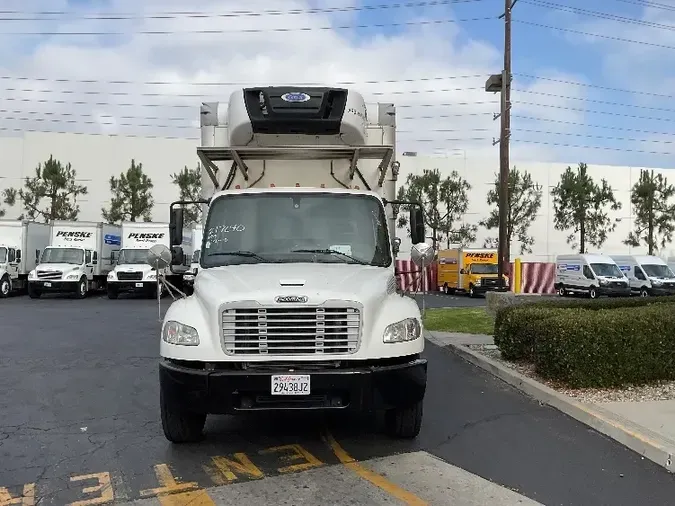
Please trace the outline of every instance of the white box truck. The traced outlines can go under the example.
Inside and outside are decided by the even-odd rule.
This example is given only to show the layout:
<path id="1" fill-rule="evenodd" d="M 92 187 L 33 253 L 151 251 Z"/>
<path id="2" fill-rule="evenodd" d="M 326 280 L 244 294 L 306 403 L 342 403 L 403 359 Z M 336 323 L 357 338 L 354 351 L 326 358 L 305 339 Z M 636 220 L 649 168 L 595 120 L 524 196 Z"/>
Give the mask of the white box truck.
<path id="1" fill-rule="evenodd" d="M 628 278 L 632 293 L 643 297 L 665 295 L 675 295 L 675 275 L 669 267 L 666 261 L 656 256 L 650 255 L 612 255 L 611 257 L 617 264 L 626 277 Z"/>
<path id="2" fill-rule="evenodd" d="M 435 252 L 424 242 L 424 227 L 420 203 L 395 201 L 399 165 L 395 160 L 395 105 L 381 103 L 367 106 L 361 94 L 349 89 L 264 87 L 241 89 L 230 95 L 225 121 L 219 120 L 224 108 L 220 103 L 203 103 L 201 111 L 202 145 L 196 150 L 203 167 L 204 240 L 193 295 L 174 301 L 164 316 L 160 340 L 160 405 L 164 435 L 174 443 L 194 441 L 203 437 L 203 428 L 208 414 L 232 414 L 263 410 L 348 410 L 372 413 L 383 412 L 387 431 L 396 438 L 416 438 L 421 426 L 427 374 L 421 313 L 414 299 L 397 290 L 394 253 L 401 241 L 395 237 L 395 222 L 399 204 L 409 206 L 414 262 L 430 262 Z M 183 207 L 195 202 L 171 203 L 172 246 L 181 243 Z M 175 248 L 172 262 L 181 263 L 180 248 Z"/>
<path id="3" fill-rule="evenodd" d="M 122 237 L 121 249 L 117 258 L 114 269 L 107 275 L 107 291 L 109 299 L 116 299 L 120 293 L 141 292 L 155 296 L 158 285 L 157 280 L 157 271 L 147 264 L 148 254 L 149 249 L 156 244 L 163 244 L 169 247 L 169 224 L 158 222 L 124 222 L 121 229 Z M 187 251 L 191 251 L 190 236 L 182 244 Z M 171 272 L 163 271 L 161 275 L 172 276 Z M 159 284 L 160 297 L 163 293 L 163 285 Z"/>
<path id="4" fill-rule="evenodd" d="M 573 254 L 571 255 L 557 255 L 556 260 L 556 274 L 554 286 L 560 296 L 576 294 L 585 294 L 594 299 L 601 295 L 616 296 L 630 296 L 631 292 L 628 280 L 617 264 L 610 256 L 598 254 Z"/>
<path id="5" fill-rule="evenodd" d="M 13 291 L 23 291 L 27 289 L 28 273 L 36 267 L 42 252 L 48 245 L 50 240 L 50 228 L 48 224 L 25 220 L 0 220 L 0 297 L 5 298 Z"/>
<path id="6" fill-rule="evenodd" d="M 107 276 L 112 269 L 116 252 L 120 249 L 121 239 L 119 226 L 96 222 L 86 222 L 59 220 L 54 220 L 51 225 L 51 235 L 49 245 L 42 253 L 39 264 L 28 275 L 28 293 L 31 298 L 39 298 L 44 292 L 72 293 L 79 298 L 85 298 L 90 290 L 97 290 L 105 287 Z"/>
<path id="7" fill-rule="evenodd" d="M 194 226 L 191 230 L 193 248 L 193 252 L 190 261 L 190 266 L 187 272 L 183 276 L 183 282 L 184 286 L 188 291 L 192 291 L 194 280 L 199 270 L 200 257 L 203 235 L 203 227 L 201 226 Z"/>

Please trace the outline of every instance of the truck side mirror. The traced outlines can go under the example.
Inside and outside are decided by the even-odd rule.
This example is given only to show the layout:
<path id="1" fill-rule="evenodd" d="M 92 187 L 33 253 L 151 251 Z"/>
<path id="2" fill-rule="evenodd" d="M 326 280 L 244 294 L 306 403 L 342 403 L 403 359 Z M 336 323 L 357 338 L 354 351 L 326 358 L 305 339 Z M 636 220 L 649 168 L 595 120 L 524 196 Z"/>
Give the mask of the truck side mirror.
<path id="1" fill-rule="evenodd" d="M 460 274 L 466 274 L 466 273 L 465 269 L 461 268 L 463 269 L 460 269 Z"/>
<path id="2" fill-rule="evenodd" d="M 425 229 L 423 212 L 421 206 L 416 205 L 411 207 L 410 212 L 410 222 L 411 238 L 413 245 L 418 244 L 424 242 L 425 238 Z"/>
<path id="3" fill-rule="evenodd" d="M 16 261 L 19 262 L 21 261 L 21 250 L 16 250 Z"/>
<path id="4" fill-rule="evenodd" d="M 185 261 L 185 256 L 183 250 L 181 246 L 172 246 L 171 251 L 171 265 L 183 265 Z"/>
<path id="5" fill-rule="evenodd" d="M 169 230 L 170 228 L 170 238 L 171 246 L 181 245 L 183 241 L 183 231 L 184 211 L 182 207 L 171 208 Z"/>
<path id="6" fill-rule="evenodd" d="M 401 239 L 397 237 L 397 238 L 394 239 L 393 244 L 392 246 L 394 255 L 397 255 L 400 250 L 401 240 Z"/>

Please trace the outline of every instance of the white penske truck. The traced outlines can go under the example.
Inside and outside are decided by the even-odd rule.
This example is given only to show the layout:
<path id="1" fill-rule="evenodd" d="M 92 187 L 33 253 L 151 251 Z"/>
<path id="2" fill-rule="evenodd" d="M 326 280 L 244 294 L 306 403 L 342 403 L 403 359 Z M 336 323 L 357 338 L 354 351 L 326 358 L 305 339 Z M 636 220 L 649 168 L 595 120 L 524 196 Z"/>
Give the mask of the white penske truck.
<path id="1" fill-rule="evenodd" d="M 109 299 L 117 299 L 120 293 L 139 292 L 155 296 L 159 285 L 160 297 L 163 293 L 163 285 L 157 283 L 157 270 L 147 263 L 149 249 L 156 244 L 163 244 L 169 247 L 169 224 L 160 222 L 123 222 L 121 230 L 122 238 L 121 249 L 117 257 L 114 269 L 107 275 L 107 293 Z M 191 251 L 190 237 L 186 236 L 182 246 L 187 251 Z M 161 275 L 172 276 L 170 272 L 161 271 Z"/>
<path id="2" fill-rule="evenodd" d="M 119 226 L 96 222 L 89 222 L 54 220 L 51 225 L 51 235 L 49 245 L 42 253 L 39 264 L 28 275 L 28 293 L 31 298 L 38 298 L 45 292 L 70 293 L 79 298 L 85 298 L 90 291 L 104 288 L 108 274 L 112 269 L 116 252 L 120 249 L 121 239 Z"/>
<path id="3" fill-rule="evenodd" d="M 191 292 L 193 288 L 195 276 L 197 275 L 199 268 L 200 255 L 203 236 L 203 230 L 202 225 L 193 227 L 191 231 L 193 248 L 193 252 L 190 261 L 190 266 L 186 273 L 183 276 L 183 284 L 185 289 Z"/>
<path id="4" fill-rule="evenodd" d="M 394 104 L 366 104 L 361 94 L 349 89 L 306 87 L 265 87 L 235 90 L 227 104 L 205 102 L 201 108 L 201 146 L 196 149 L 203 168 L 204 237 L 192 295 L 177 299 L 166 311 L 161 328 L 159 373 L 161 418 L 166 439 L 178 444 L 203 438 L 203 428 L 208 414 L 233 414 L 264 410 L 355 411 L 370 415 L 383 412 L 386 431 L 395 438 L 415 438 L 421 428 L 427 376 L 422 319 L 416 300 L 397 289 L 395 274 L 395 219 L 403 204 L 410 214 L 413 262 L 426 266 L 433 258 L 433 249 L 426 244 L 420 203 L 395 201 L 399 164 L 394 161 L 396 120 Z M 181 250 L 184 207 L 197 202 L 172 202 L 170 216 L 172 251 L 160 252 L 171 263 L 183 263 Z"/>
<path id="5" fill-rule="evenodd" d="M 34 221 L 20 220 L 0 220 L 0 297 L 5 298 L 12 292 L 26 291 L 28 284 L 28 275 L 31 270 L 35 269 L 41 254 L 50 241 L 50 225 Z"/>

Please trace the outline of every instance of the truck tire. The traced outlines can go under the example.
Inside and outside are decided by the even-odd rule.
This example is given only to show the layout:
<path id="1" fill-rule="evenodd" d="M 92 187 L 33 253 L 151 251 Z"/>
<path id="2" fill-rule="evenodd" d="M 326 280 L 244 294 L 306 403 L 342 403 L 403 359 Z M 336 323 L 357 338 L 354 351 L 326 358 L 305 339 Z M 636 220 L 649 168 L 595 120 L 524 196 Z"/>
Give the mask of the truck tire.
<path id="1" fill-rule="evenodd" d="M 117 288 L 113 286 L 109 285 L 107 287 L 107 295 L 109 299 L 113 300 L 118 298 L 119 292 Z"/>
<path id="2" fill-rule="evenodd" d="M 4 298 L 8 297 L 11 290 L 11 284 L 9 276 L 5 274 L 0 281 L 0 298 Z"/>
<path id="3" fill-rule="evenodd" d="M 596 287 L 592 286 L 591 286 L 589 290 L 589 297 L 592 299 L 596 299 L 597 297 L 597 291 Z"/>
<path id="4" fill-rule="evenodd" d="M 175 444 L 199 442 L 203 439 L 203 430 L 206 419 L 206 415 L 183 410 L 171 405 L 165 398 L 160 388 L 160 405 L 162 426 L 166 439 Z"/>
<path id="5" fill-rule="evenodd" d="M 475 290 L 474 291 L 474 287 L 471 283 L 469 287 L 469 297 L 474 298 L 476 297 Z"/>
<path id="6" fill-rule="evenodd" d="M 78 285 L 76 294 L 76 298 L 81 299 L 83 299 L 87 297 L 88 291 L 89 289 L 88 282 L 87 278 L 83 276 L 78 282 Z"/>
<path id="7" fill-rule="evenodd" d="M 421 428 L 423 413 L 423 401 L 420 401 L 407 407 L 388 410 L 385 414 L 385 424 L 387 433 L 393 437 L 401 439 L 412 439 L 418 436 Z"/>
<path id="8" fill-rule="evenodd" d="M 28 294 L 31 299 L 36 299 L 41 297 L 41 292 L 37 290 L 30 284 L 28 284 Z"/>
<path id="9" fill-rule="evenodd" d="M 647 287 L 642 287 L 640 290 L 640 296 L 643 297 L 647 297 L 650 295 Z"/>

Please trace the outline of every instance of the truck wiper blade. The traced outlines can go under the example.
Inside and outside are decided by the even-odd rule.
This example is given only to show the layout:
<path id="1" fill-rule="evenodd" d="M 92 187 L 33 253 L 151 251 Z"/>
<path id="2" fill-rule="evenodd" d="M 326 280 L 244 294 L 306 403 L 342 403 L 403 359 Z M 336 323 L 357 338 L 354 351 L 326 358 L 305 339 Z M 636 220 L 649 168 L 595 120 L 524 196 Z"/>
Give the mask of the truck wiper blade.
<path id="1" fill-rule="evenodd" d="M 260 261 L 268 261 L 267 259 L 261 256 L 254 252 L 242 250 L 237 251 L 223 252 L 217 252 L 209 253 L 208 256 L 238 256 L 252 258 L 256 259 Z"/>
<path id="2" fill-rule="evenodd" d="M 352 256 L 342 252 L 336 250 L 330 249 L 298 249 L 290 251 L 292 252 L 317 253 L 322 254 L 333 254 L 338 255 L 351 260 L 359 264 L 364 265 L 370 265 L 370 263 L 356 258 Z"/>

